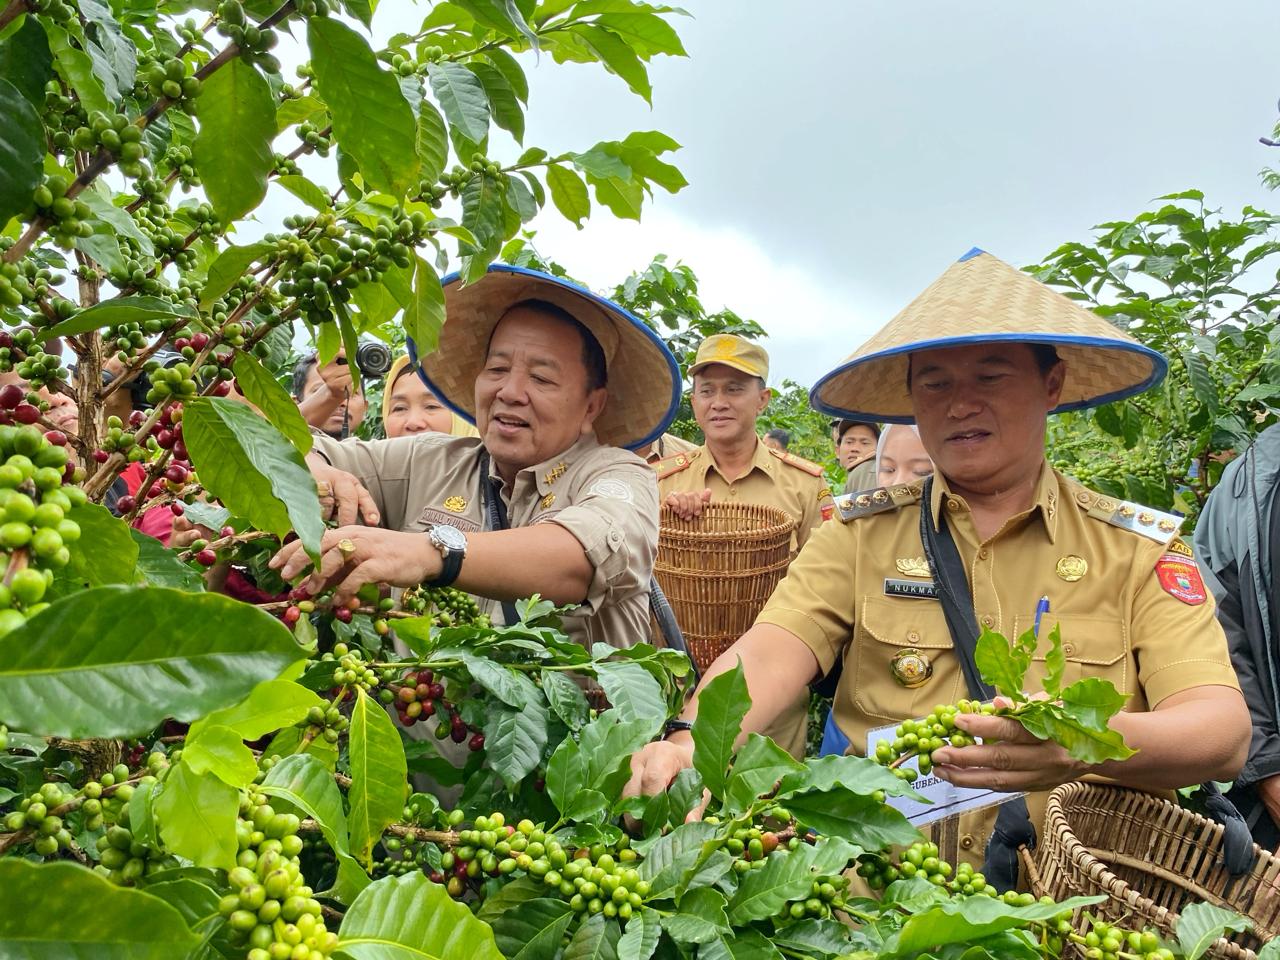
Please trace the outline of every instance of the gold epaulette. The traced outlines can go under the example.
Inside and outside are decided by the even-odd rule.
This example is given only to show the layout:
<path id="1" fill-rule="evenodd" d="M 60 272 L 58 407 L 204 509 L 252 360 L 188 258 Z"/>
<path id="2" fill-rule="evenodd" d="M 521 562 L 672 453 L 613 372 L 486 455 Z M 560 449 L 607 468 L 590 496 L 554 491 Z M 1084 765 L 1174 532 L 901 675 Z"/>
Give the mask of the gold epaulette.
<path id="1" fill-rule="evenodd" d="M 821 477 L 825 474 L 821 465 L 786 451 L 782 451 L 769 447 L 769 452 L 779 460 L 814 476 Z"/>
<path id="2" fill-rule="evenodd" d="M 840 495 L 833 498 L 840 520 L 846 523 L 859 518 L 896 509 L 919 502 L 921 495 L 921 485 L 912 483 L 878 488 L 865 491 Z"/>
<path id="3" fill-rule="evenodd" d="M 680 453 L 651 464 L 652 468 L 655 472 L 659 481 L 686 469 L 691 465 L 693 458 L 688 453 Z"/>
<path id="4" fill-rule="evenodd" d="M 1159 543 L 1166 543 L 1176 537 L 1183 521 L 1181 517 L 1132 502 L 1118 499 L 1081 488 L 1075 495 L 1076 504 L 1090 517 L 1143 536 Z"/>

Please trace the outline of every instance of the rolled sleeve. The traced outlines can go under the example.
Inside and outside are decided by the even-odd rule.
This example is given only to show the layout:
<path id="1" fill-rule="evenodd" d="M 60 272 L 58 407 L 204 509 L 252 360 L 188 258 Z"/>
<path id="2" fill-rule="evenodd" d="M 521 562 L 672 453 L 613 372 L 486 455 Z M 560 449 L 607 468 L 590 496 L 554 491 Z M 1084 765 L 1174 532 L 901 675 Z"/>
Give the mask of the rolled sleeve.
<path id="1" fill-rule="evenodd" d="M 854 526 L 841 523 L 825 523 L 816 528 L 754 622 L 772 624 L 790 632 L 807 645 L 818 660 L 824 675 L 829 672 L 849 641 L 855 621 L 854 596 L 854 561 L 857 549 L 857 533 Z"/>
<path id="2" fill-rule="evenodd" d="M 582 486 L 583 493 L 571 504 L 547 520 L 568 530 L 581 544 L 593 571 L 584 606 L 596 613 L 614 599 L 628 596 L 648 587 L 652 574 L 658 539 L 658 506 L 657 485 L 651 469 L 643 464 L 614 464 L 587 478 Z"/>

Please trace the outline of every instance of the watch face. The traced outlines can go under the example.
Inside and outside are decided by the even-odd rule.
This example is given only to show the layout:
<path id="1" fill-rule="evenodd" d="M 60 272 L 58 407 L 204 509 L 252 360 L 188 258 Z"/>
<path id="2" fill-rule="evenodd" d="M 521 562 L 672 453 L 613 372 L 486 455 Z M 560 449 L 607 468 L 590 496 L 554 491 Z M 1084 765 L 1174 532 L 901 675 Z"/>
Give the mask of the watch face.
<path id="1" fill-rule="evenodd" d="M 467 543 L 465 535 L 458 528 L 448 525 L 435 525 L 432 530 L 432 538 L 439 544 L 451 551 L 464 551 Z"/>

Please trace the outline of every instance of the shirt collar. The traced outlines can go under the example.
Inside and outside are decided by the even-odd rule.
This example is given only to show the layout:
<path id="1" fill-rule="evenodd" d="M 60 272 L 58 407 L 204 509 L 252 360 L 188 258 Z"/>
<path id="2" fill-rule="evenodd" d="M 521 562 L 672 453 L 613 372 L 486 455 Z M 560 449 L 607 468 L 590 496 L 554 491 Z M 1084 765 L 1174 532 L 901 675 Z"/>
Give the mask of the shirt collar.
<path id="1" fill-rule="evenodd" d="M 1061 499 L 1060 479 L 1048 462 L 1044 460 L 1037 485 L 1035 501 L 1029 513 L 1039 513 L 1050 542 L 1055 544 L 1058 511 Z M 935 472 L 929 504 L 930 516 L 936 530 L 938 529 L 940 513 L 945 502 L 949 510 L 969 509 L 961 496 L 952 493 L 946 478 L 940 473 Z"/>
<path id="2" fill-rule="evenodd" d="M 779 461 L 757 437 L 751 461 L 751 469 L 737 480 L 745 479 L 753 470 L 758 469 L 773 479 Z M 708 472 L 714 468 L 719 473 L 719 469 L 709 448 L 704 446 L 705 452 L 705 461 L 701 467 L 704 480 Z M 732 481 L 720 474 L 726 483 L 737 482 Z"/>
<path id="3" fill-rule="evenodd" d="M 549 493 L 557 481 L 566 471 L 569 465 L 577 461 L 587 451 L 600 445 L 593 433 L 583 435 L 568 449 L 540 463 L 521 470 L 517 475 L 516 482 L 519 483 L 522 477 L 528 477 L 539 493 L 544 496 Z"/>

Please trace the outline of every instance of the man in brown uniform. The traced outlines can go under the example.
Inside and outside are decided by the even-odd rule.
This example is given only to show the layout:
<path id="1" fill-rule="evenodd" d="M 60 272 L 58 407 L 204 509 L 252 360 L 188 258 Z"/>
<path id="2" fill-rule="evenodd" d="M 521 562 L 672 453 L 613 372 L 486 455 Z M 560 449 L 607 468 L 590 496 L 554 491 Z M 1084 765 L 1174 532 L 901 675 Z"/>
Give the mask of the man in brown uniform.
<path id="1" fill-rule="evenodd" d="M 959 786 L 1029 792 L 1030 824 L 1042 824 L 1045 790 L 1092 773 L 1145 789 L 1168 789 L 1234 776 L 1245 760 L 1251 726 L 1212 606 L 1173 517 L 1093 493 L 1052 470 L 1043 455 L 1046 414 L 1134 394 L 1160 379 L 1165 360 L 1077 305 L 982 251 L 973 251 L 950 269 L 883 330 L 816 385 L 810 397 L 823 411 L 898 423 L 913 419 L 938 471 L 926 499 L 921 481 L 841 499 L 840 520 L 819 528 L 752 628 L 704 674 L 703 684 L 742 661 L 753 702 L 743 731 L 761 730 L 806 684 L 844 660 L 834 713 L 856 752 L 865 750 L 867 731 L 968 695 L 922 545 L 922 514 L 935 531 L 953 530 L 978 623 L 1012 636 L 1032 626 L 1039 597 L 1050 598 L 1045 629 L 1060 625 L 1068 682 L 1086 675 L 1107 678 L 1131 698 L 1112 724 L 1138 753 L 1125 761 L 1085 766 L 1052 741 L 1039 742 L 1012 719 L 966 715 L 957 724 L 988 743 L 938 751 L 933 773 Z M 689 733 L 677 732 L 635 755 L 629 792 L 653 793 L 692 759 Z M 995 816 L 989 808 L 959 818 L 957 856 L 979 863 Z"/>
<path id="2" fill-rule="evenodd" d="M 834 511 L 831 494 L 820 466 L 788 452 L 771 449 L 758 439 L 755 423 L 771 397 L 766 385 L 769 359 L 763 348 L 735 335 L 716 335 L 703 340 L 690 371 L 693 382 L 691 406 L 707 442 L 691 452 L 679 454 L 656 464 L 660 499 L 682 517 L 698 516 L 706 502 L 721 501 L 764 504 L 779 508 L 797 522 L 792 541 L 793 553 L 806 543 L 813 529 Z M 792 755 L 803 759 L 806 743 L 808 692 L 800 691 L 765 732 Z"/>
<path id="3" fill-rule="evenodd" d="M 575 286 L 536 272 L 496 264 L 485 278 L 468 286 L 446 282 L 446 318 L 437 351 L 422 358 L 421 373 L 433 395 L 478 425 L 479 438 L 429 434 L 372 442 L 318 440 L 307 460 L 318 482 L 328 489 L 341 526 L 324 534 L 322 563 L 307 583 L 315 590 L 335 583 L 340 603 L 365 583 L 453 585 L 480 598 L 482 608 L 501 623 L 501 602 L 538 594 L 557 603 L 579 605 L 565 623 L 570 634 L 589 648 L 595 641 L 626 647 L 648 636 L 648 592 L 657 537 L 657 497 L 651 468 L 623 447 L 648 443 L 667 427 L 678 402 L 678 366 L 661 341 L 625 311 Z M 291 544 L 272 561 L 289 579 L 310 563 L 298 544 Z M 354 525 L 358 512 L 375 527 Z"/>

